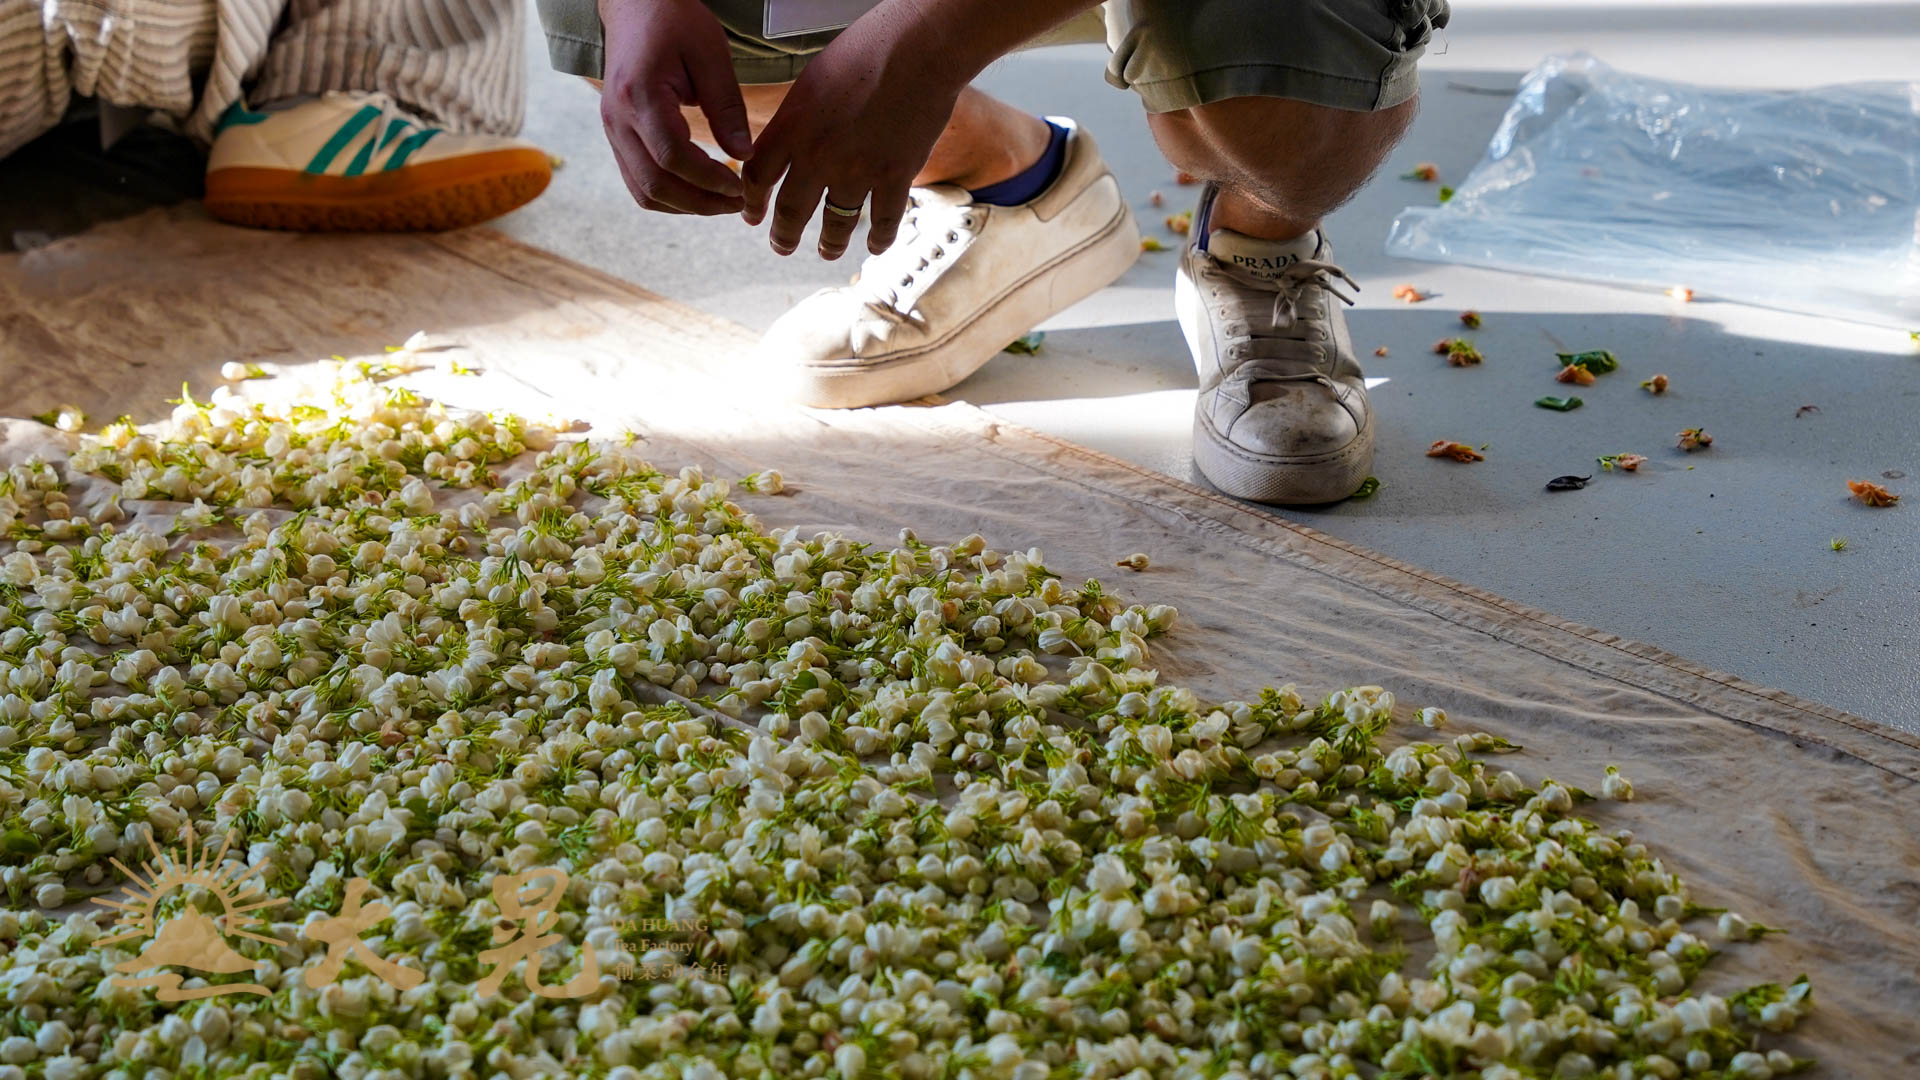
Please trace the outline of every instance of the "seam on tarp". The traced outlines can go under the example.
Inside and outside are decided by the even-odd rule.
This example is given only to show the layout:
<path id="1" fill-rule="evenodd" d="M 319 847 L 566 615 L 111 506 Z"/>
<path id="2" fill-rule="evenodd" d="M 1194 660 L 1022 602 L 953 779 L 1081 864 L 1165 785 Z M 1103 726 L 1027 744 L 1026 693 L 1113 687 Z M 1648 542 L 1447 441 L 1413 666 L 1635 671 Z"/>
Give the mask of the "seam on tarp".
<path id="1" fill-rule="evenodd" d="M 1395 560 L 1175 478 L 992 415 L 974 405 L 952 402 L 937 393 L 918 400 L 930 406 L 958 405 L 976 424 L 974 429 L 928 413 L 902 412 L 915 426 L 967 435 L 999 456 L 1046 466 L 1046 458 L 1010 445 L 1006 436 L 1016 435 L 1119 470 L 1135 478 L 1166 486 L 1232 512 L 1278 527 L 1303 540 L 1323 544 L 1346 555 L 1483 604 L 1532 624 L 1749 698 L 1788 709 L 1814 720 L 1833 721 L 1864 736 L 1920 752 L 1920 743 L 1903 732 L 1779 690 L 1759 687 L 1735 676 L 1700 666 L 1664 649 L 1600 631 Z M 1259 537 L 1221 518 L 1199 515 L 1192 509 L 1112 489 L 1054 466 L 1046 471 L 1075 483 L 1141 505 L 1150 506 L 1223 531 L 1241 543 L 1347 585 L 1358 587 L 1571 667 L 1580 667 L 1567 659 L 1437 609 L 1403 590 L 1358 581 L 1305 561 L 1270 539 Z M 735 323 L 693 310 L 634 284 L 556 256 L 488 227 L 429 237 L 429 242 L 517 282 L 523 279 L 472 255 L 473 247 L 503 247 L 565 266 L 569 271 L 648 304 L 673 308 L 702 326 L 751 340 L 751 333 Z M 1791 731 L 1750 716 L 1733 716 L 1686 699 L 1677 687 L 1653 685 L 1630 671 L 1594 673 L 1728 720 L 1786 737 L 1807 740 L 1907 780 L 1920 780 L 1920 767 L 1891 765 L 1807 733 Z"/>
<path id="2" fill-rule="evenodd" d="M 1354 545 L 1142 466 L 1120 460 L 1095 450 L 995 417 L 991 421 L 997 436 L 988 443 L 1001 448 L 1002 456 L 1045 461 L 1007 444 L 1003 436 L 1015 433 L 1066 452 L 1117 468 L 1135 477 L 1164 485 L 1249 517 L 1280 527 L 1304 540 L 1325 544 L 1340 552 L 1490 606 L 1535 625 L 1749 698 L 1792 710 L 1814 720 L 1833 721 L 1863 735 L 1919 751 L 1920 744 L 1901 731 L 1777 689 L 1760 687 L 1739 677 L 1706 668 L 1656 646 L 1610 634 L 1517 603 Z M 1784 729 L 1759 717 L 1731 715 L 1689 699 L 1676 687 L 1657 685 L 1627 673 L 1596 673 L 1672 701 L 1784 737 L 1810 741 L 1907 780 L 1920 780 L 1920 771 L 1876 760 L 1860 751 L 1836 745 L 1815 734 Z M 1199 516 L 1190 509 L 1105 487 L 1054 468 L 1053 474 L 1137 504 L 1151 506 L 1223 530 L 1262 551 L 1286 555 L 1297 564 L 1291 553 L 1222 519 Z M 1324 567 L 1302 566 L 1329 578 L 1413 606 L 1455 625 L 1467 626 L 1465 621 L 1383 586 L 1359 582 Z M 1568 666 L 1579 667 L 1570 660 L 1481 626 L 1467 627 Z M 960 404 L 971 413 L 987 416 L 978 407 L 938 399 L 947 404 Z M 936 420 L 930 426 L 959 427 Z"/>

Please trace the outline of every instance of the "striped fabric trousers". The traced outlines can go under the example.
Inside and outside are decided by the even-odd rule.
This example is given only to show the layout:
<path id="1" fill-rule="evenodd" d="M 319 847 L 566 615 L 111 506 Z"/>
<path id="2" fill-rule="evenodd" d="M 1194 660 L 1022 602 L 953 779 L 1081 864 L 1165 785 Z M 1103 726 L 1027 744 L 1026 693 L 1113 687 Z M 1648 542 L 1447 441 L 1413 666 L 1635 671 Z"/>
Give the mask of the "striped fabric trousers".
<path id="1" fill-rule="evenodd" d="M 524 0 L 0 0 L 0 158 L 56 124 L 75 95 L 95 97 L 106 104 L 163 113 L 194 137 L 207 141 L 224 111 L 243 99 L 253 107 L 330 90 L 380 91 L 449 131 L 503 134 L 517 133 L 523 119 L 525 86 Z"/>

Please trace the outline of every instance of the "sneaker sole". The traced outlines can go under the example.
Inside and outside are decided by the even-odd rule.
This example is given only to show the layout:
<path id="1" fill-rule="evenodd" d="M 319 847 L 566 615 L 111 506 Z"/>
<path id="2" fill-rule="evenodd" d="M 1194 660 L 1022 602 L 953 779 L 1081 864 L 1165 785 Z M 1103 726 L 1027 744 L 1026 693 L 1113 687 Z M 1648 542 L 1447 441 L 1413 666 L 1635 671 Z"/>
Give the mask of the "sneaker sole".
<path id="1" fill-rule="evenodd" d="M 1193 445 L 1194 461 L 1201 474 L 1222 493 L 1245 500 L 1276 505 L 1317 505 L 1338 502 L 1350 497 L 1371 472 L 1374 446 L 1372 419 L 1348 446 L 1334 453 L 1306 459 L 1269 457 L 1236 446 L 1214 428 L 1206 416 L 1196 410 Z"/>
<path id="2" fill-rule="evenodd" d="M 1130 209 L 1123 204 L 1114 217 L 1093 235 L 1052 262 L 1036 269 L 953 335 L 921 351 L 874 364 L 802 365 L 785 373 L 793 400 L 817 408 L 856 408 L 908 401 L 950 389 L 971 375 L 1036 324 L 1109 285 L 1129 269 L 1141 254 L 1138 227 Z M 1071 266 L 1073 283 L 1059 286 Z"/>
<path id="3" fill-rule="evenodd" d="M 531 149 L 507 149 L 455 157 L 359 177 L 317 176 L 293 170 L 252 167 L 223 168 L 207 174 L 205 204 L 210 215 L 225 223 L 258 228 L 313 232 L 342 231 L 380 232 L 443 231 L 480 223 L 527 204 L 543 192 L 551 178 L 551 166 L 544 152 Z"/>

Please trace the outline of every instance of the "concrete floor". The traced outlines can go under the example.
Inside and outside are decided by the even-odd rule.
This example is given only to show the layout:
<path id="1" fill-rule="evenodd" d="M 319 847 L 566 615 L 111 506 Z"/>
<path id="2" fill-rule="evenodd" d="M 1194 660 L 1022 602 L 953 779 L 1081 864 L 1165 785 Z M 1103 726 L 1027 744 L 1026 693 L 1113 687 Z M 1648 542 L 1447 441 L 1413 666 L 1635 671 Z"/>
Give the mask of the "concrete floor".
<path id="1" fill-rule="evenodd" d="M 1521 72 L 1550 51 L 1584 48 L 1626 71 L 1734 85 L 1788 86 L 1912 76 L 1920 8 L 1902 0 L 1588 0 L 1455 0 L 1455 20 L 1424 64 L 1424 110 L 1379 177 L 1327 223 L 1342 262 L 1364 288 L 1349 320 L 1370 376 L 1381 427 L 1375 471 L 1385 485 L 1372 499 L 1284 515 L 1349 541 L 1609 632 L 1652 642 L 1696 661 L 1917 732 L 1920 728 L 1918 506 L 1871 511 L 1846 497 L 1846 479 L 1882 479 L 1920 504 L 1920 355 L 1904 334 L 1710 301 L 1683 305 L 1657 294 L 1386 258 L 1381 245 L 1397 210 L 1433 199 L 1434 187 L 1396 179 L 1415 161 L 1432 160 L 1454 181 L 1476 162 Z M 644 215 L 630 204 L 600 132 L 592 91 L 546 69 L 543 45 L 529 27 L 533 64 L 526 134 L 568 160 L 545 197 L 499 223 L 509 234 L 757 329 L 815 288 L 844 282 L 853 265 L 771 255 L 762 236 L 735 222 Z M 1121 282 L 1052 320 L 1038 356 L 1002 355 L 951 393 L 1010 419 L 1194 481 L 1188 446 L 1194 375 L 1172 315 L 1172 253 L 1147 254 Z M 1132 97 L 1103 83 L 1100 47 L 1066 47 L 1015 55 L 984 76 L 984 87 L 1033 111 L 1072 114 L 1094 133 L 1150 232 L 1176 243 L 1157 223 L 1192 200 L 1155 151 Z M 71 229 L 45 178 L 87 163 L 81 144 L 53 143 L 0 165 L 0 240 L 27 245 Z M 1566 389 L 1550 380 L 1552 351 L 1606 347 L 1621 357 L 1624 370 L 1581 392 L 1587 407 L 1566 415 L 1533 408 L 1533 398 Z M 1450 369 L 1428 350 L 1469 307 L 1483 313 L 1482 368 Z M 1586 491 L 1549 495 L 1541 487 L 1553 475 L 1592 472 L 1595 456 L 1621 450 L 1650 455 L 1640 474 L 1600 474 Z M 1487 462 L 1469 467 L 1422 456 L 1439 437 L 1486 445 Z M 1716 435 L 1712 450 L 1688 457 L 1672 447 L 1674 432 L 1697 425 Z M 92 216 L 112 216 L 113 189 L 152 183 L 98 167 L 107 177 Z M 1413 282 L 1434 299 L 1411 307 L 1390 298 L 1396 283 Z M 1671 376 L 1672 391 L 1653 399 L 1636 386 L 1655 371 Z M 1166 209 L 1147 208 L 1152 190 L 1166 193 Z"/>
<path id="2" fill-rule="evenodd" d="M 1920 15 L 1912 5 L 1742 3 L 1737 20 L 1726 2 L 1561 4 L 1459 0 L 1454 23 L 1424 67 L 1424 107 L 1411 134 L 1376 180 L 1327 225 L 1343 263 L 1364 288 L 1349 321 L 1368 368 L 1381 425 L 1376 470 L 1385 485 L 1375 497 L 1285 517 L 1516 600 L 1859 714 L 1920 732 L 1919 534 L 1908 507 L 1872 511 L 1847 498 L 1846 479 L 1920 476 L 1920 356 L 1903 334 L 1711 301 L 1682 305 L 1662 295 L 1386 258 L 1381 244 L 1397 210 L 1433 198 L 1433 187 L 1397 179 L 1414 161 L 1433 160 L 1455 181 L 1472 168 L 1507 102 L 1497 93 L 1546 52 L 1583 47 L 1628 71 L 1730 84 L 1783 86 L 1911 75 Z M 852 266 L 771 255 L 762 236 L 734 222 L 646 216 L 632 209 L 600 136 L 591 90 L 542 71 L 534 77 L 528 133 L 568 159 L 548 196 L 504 223 L 510 233 L 757 329 L 814 288 L 842 283 Z M 1189 480 L 1193 370 L 1172 319 L 1172 254 L 1147 254 L 1121 282 L 1054 319 L 1038 356 L 1002 355 L 951 393 L 1008 418 Z M 1071 46 L 1014 56 L 987 72 L 983 87 L 1026 108 L 1075 116 L 1095 134 L 1148 230 L 1174 242 L 1157 224 L 1195 194 L 1175 186 L 1130 97 L 1101 81 L 1102 48 Z M 1553 350 L 1606 347 L 1622 357 L 1623 371 L 1580 393 L 1587 407 L 1564 415 L 1532 407 L 1533 398 L 1565 389 L 1551 380 Z M 1452 370 L 1428 351 L 1466 308 L 1482 312 L 1484 367 Z M 1543 482 L 1561 473 L 1593 473 L 1595 456 L 1620 450 L 1650 455 L 1640 474 L 1601 474 L 1584 492 L 1546 494 Z M 1487 445 L 1487 462 L 1469 467 L 1422 456 L 1438 437 Z M 1712 450 L 1689 456 L 1674 448 L 1674 432 L 1697 425 L 1716 435 Z M 1392 300 L 1392 286 L 1406 280 L 1435 297 L 1414 307 Z M 1657 371 L 1672 377 L 1671 392 L 1653 399 L 1636 384 Z M 1147 208 L 1152 190 L 1166 193 L 1166 209 Z"/>

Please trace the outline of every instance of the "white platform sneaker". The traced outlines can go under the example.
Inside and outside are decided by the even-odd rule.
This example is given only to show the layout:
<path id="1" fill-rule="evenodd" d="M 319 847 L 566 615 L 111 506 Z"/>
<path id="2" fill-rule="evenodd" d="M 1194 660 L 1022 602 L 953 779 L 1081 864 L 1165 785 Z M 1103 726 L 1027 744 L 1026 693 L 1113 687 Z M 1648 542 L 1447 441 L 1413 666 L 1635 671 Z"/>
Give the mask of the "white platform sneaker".
<path id="1" fill-rule="evenodd" d="M 1353 301 L 1340 286 L 1358 287 L 1332 260 L 1331 248 L 1318 230 L 1291 242 L 1264 241 L 1221 229 L 1205 232 L 1216 190 L 1210 186 L 1203 194 L 1192 235 L 1178 266 L 1175 295 L 1177 315 L 1200 375 L 1192 451 L 1200 472 L 1226 495 L 1265 503 L 1302 505 L 1332 502 L 1351 496 L 1371 471 L 1375 435 L 1362 377 L 1341 307 Z"/>
<path id="2" fill-rule="evenodd" d="M 884 253 L 866 258 L 853 285 L 822 290 L 785 313 L 766 333 L 759 353 L 766 373 L 801 403 L 817 407 L 857 407 L 909 400 L 953 387 L 1038 323 L 1118 279 L 1140 254 L 1138 226 L 1092 139 L 1066 119 L 1049 118 L 1069 130 L 1064 163 L 1054 182 L 1031 202 L 1009 207 L 973 203 L 966 189 L 946 185 L 917 188 L 896 243 Z"/>

